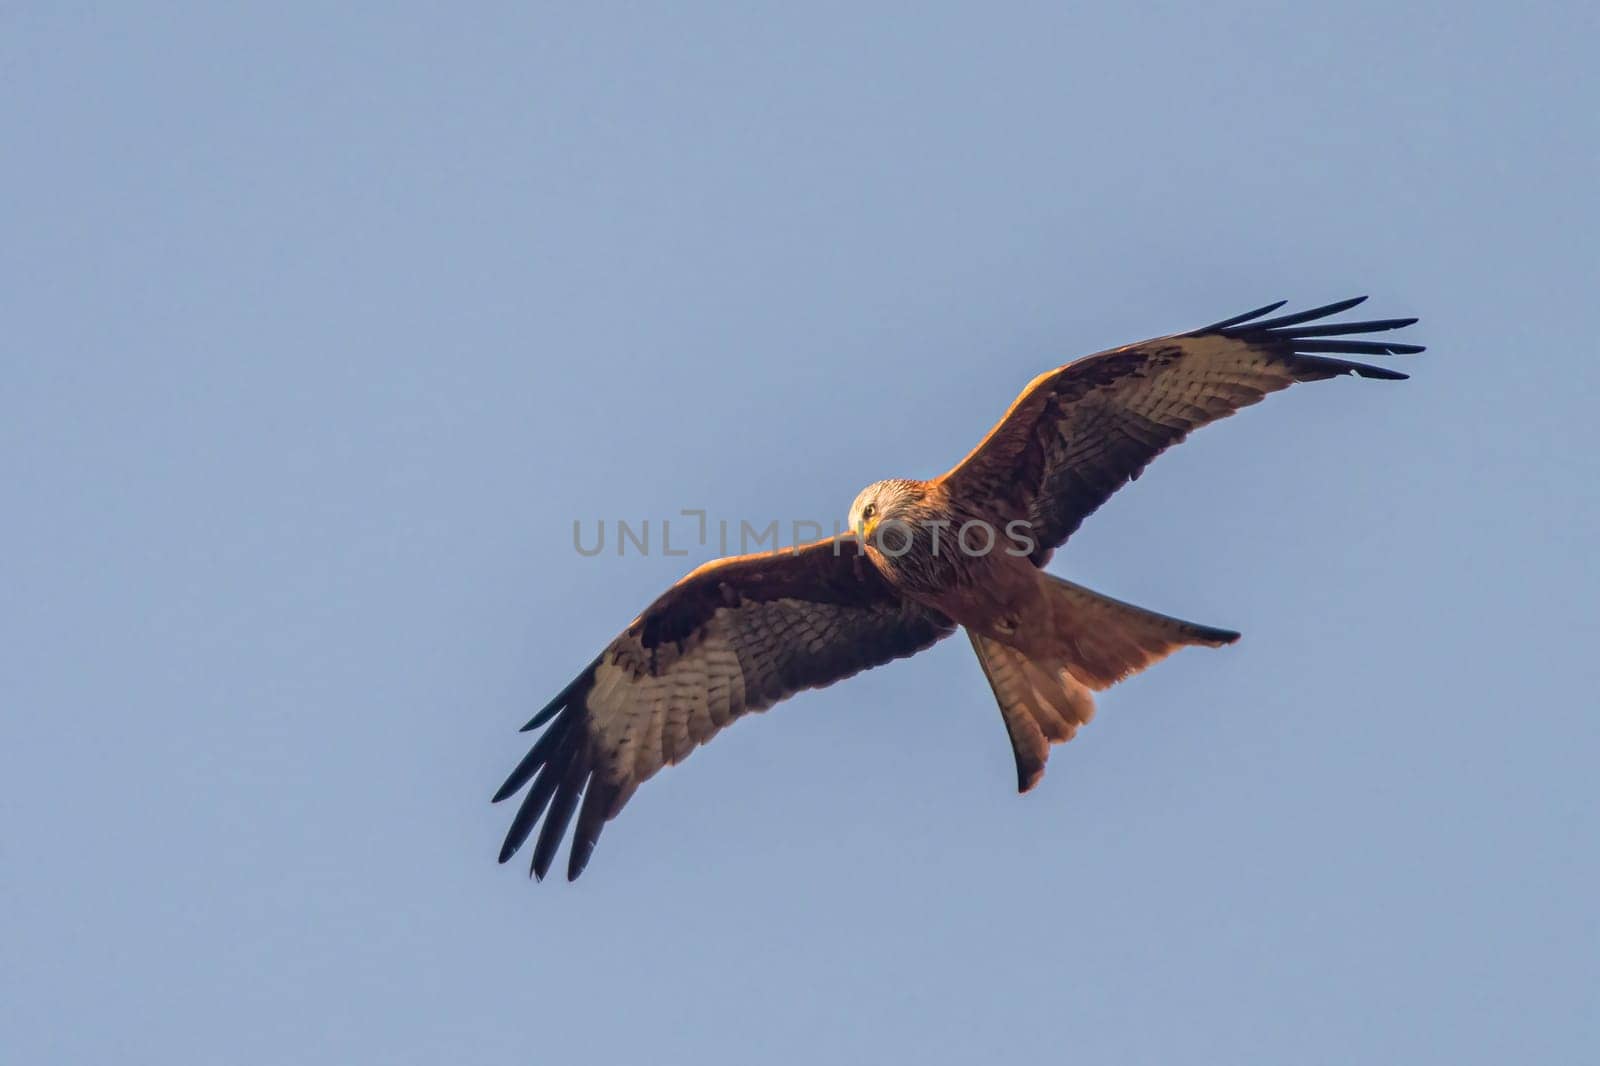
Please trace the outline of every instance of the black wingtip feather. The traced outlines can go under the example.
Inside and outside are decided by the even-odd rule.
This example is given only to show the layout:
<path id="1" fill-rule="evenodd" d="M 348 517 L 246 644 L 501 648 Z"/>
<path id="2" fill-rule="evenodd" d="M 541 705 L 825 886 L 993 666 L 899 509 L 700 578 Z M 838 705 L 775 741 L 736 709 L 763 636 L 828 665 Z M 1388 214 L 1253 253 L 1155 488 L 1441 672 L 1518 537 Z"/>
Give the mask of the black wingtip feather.
<path id="1" fill-rule="evenodd" d="M 1285 305 L 1288 300 L 1280 300 L 1253 310 L 1206 326 L 1193 332 L 1198 333 L 1215 332 L 1241 324 L 1269 313 Z"/>
<path id="2" fill-rule="evenodd" d="M 546 772 L 528 793 L 513 820 L 498 856 L 498 863 L 504 864 L 519 851 L 530 835 L 549 802 L 554 790 L 555 774 Z M 549 786 L 544 785 L 547 778 L 550 782 Z"/>
<path id="3" fill-rule="evenodd" d="M 498 803 L 517 793 L 546 763 L 554 753 L 570 728 L 574 717 L 568 716 L 555 723 L 538 739 L 496 792 L 491 802 Z"/>
<path id="4" fill-rule="evenodd" d="M 606 822 L 612 812 L 620 790 L 617 786 L 604 781 L 599 774 L 592 776 L 583 798 L 569 852 L 567 879 L 572 882 L 583 872 L 594 850 Z"/>
<path id="5" fill-rule="evenodd" d="M 1366 301 L 1368 297 L 1363 295 L 1339 301 L 1308 310 L 1257 322 L 1251 322 L 1243 329 L 1250 332 L 1274 330 L 1336 315 L 1352 308 Z"/>
<path id="6" fill-rule="evenodd" d="M 583 671 L 563 688 L 551 701 L 520 728 L 519 732 L 528 732 L 545 724 L 553 718 L 570 702 L 579 688 L 590 681 L 600 660 L 597 656 Z"/>
<path id="7" fill-rule="evenodd" d="M 589 776 L 589 771 L 582 758 L 574 758 L 567 767 L 546 816 L 537 841 L 531 863 L 531 871 L 536 880 L 542 881 L 548 873 Z"/>
<path id="8" fill-rule="evenodd" d="M 1349 374 L 1364 378 L 1383 380 L 1407 380 L 1410 376 L 1401 372 L 1373 365 L 1312 355 L 1296 356 L 1295 366 L 1299 380 L 1319 380 Z"/>
<path id="9" fill-rule="evenodd" d="M 1292 343 L 1295 353 L 1318 353 L 1384 355 L 1416 354 L 1426 350 L 1422 345 L 1386 342 L 1335 340 L 1315 340 L 1295 339 Z"/>
<path id="10" fill-rule="evenodd" d="M 574 773 L 583 769 L 587 747 L 587 736 L 583 721 L 583 703 L 576 683 L 563 690 L 555 717 L 494 795 L 494 802 L 502 802 L 532 782 L 509 827 L 499 855 L 499 862 L 504 863 L 520 850 L 549 808 L 552 816 L 564 802 L 562 790 Z M 580 684 L 590 676 L 589 670 L 577 679 Z M 549 819 L 545 820 L 545 832 L 549 830 Z"/>
<path id="11" fill-rule="evenodd" d="M 1276 331 L 1278 336 L 1290 338 L 1301 337 L 1328 337 L 1344 335 L 1376 332 L 1407 327 L 1420 321 L 1415 317 L 1363 321 L 1361 322 L 1317 325 L 1299 328 L 1281 329 Z"/>
<path id="12" fill-rule="evenodd" d="M 1411 355 L 1427 350 L 1423 345 L 1386 341 L 1342 338 L 1403 328 L 1420 321 L 1416 316 L 1337 323 L 1319 321 L 1359 305 L 1368 298 L 1361 296 L 1270 319 L 1260 319 L 1260 312 L 1252 312 L 1190 334 L 1219 333 L 1227 337 L 1267 348 L 1283 356 L 1292 358 L 1297 369 L 1311 377 L 1325 377 L 1345 373 L 1390 380 L 1403 380 L 1408 375 L 1340 360 L 1318 358 L 1322 355 Z M 1301 326 L 1309 321 L 1318 324 Z"/>

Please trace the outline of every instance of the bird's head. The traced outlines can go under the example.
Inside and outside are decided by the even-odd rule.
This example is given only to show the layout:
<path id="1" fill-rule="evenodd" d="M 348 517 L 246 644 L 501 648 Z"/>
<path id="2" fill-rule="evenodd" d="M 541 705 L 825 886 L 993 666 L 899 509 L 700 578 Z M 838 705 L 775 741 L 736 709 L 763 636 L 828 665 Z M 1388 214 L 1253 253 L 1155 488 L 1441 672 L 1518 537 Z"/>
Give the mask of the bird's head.
<path id="1" fill-rule="evenodd" d="M 865 543 L 869 541 L 881 523 L 887 520 L 911 521 L 910 509 L 922 498 L 919 483 L 900 479 L 874 482 L 860 492 L 851 506 L 847 520 L 848 528 Z"/>

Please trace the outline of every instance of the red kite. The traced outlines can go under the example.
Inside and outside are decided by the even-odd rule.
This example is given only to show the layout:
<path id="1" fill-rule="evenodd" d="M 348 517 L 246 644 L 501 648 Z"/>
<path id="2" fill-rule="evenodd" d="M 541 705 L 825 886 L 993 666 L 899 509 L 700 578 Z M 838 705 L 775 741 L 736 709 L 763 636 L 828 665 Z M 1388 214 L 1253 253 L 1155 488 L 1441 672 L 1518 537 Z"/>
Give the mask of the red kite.
<path id="1" fill-rule="evenodd" d="M 1147 611 L 1055 577 L 1041 568 L 1082 522 L 1158 455 L 1194 430 L 1293 384 L 1345 375 L 1398 381 L 1407 375 L 1334 356 L 1411 354 L 1422 346 L 1345 337 L 1407 327 L 1414 317 L 1333 324 L 1324 320 L 1362 302 L 1358 298 L 1264 320 L 1281 302 L 1196 330 L 1091 355 L 1037 377 L 972 453 L 939 479 L 878 481 L 861 492 L 848 512 L 853 537 L 713 561 L 691 572 L 650 605 L 524 728 L 547 728 L 493 798 L 497 803 L 528 787 L 499 855 L 505 863 L 544 821 L 533 851 L 532 874 L 544 878 L 575 812 L 578 820 L 568 863 L 569 880 L 585 869 L 604 824 L 619 813 L 641 782 L 684 757 L 738 717 L 924 649 L 963 626 L 995 695 L 1015 754 L 1020 792 L 1038 784 L 1052 744 L 1067 741 L 1094 713 L 1093 695 L 1186 645 L 1222 646 L 1240 635 Z"/>

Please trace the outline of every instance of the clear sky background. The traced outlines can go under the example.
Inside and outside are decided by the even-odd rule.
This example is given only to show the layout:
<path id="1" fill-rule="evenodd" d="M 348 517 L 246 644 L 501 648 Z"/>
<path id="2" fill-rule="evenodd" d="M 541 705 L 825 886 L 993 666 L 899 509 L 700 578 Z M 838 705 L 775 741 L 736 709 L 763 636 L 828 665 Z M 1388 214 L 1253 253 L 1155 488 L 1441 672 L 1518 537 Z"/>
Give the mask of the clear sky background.
<path id="1" fill-rule="evenodd" d="M 0 346 L 0 576 L 0 1044 L 14 1063 L 1576 1062 L 1600 1045 L 1596 768 L 1600 756 L 1597 153 L 1594 7 L 1574 4 L 693 6 L 8 4 L 0 16 Z M 510 813 L 487 799 L 525 747 L 515 729 L 665 585 L 705 557 L 576 556 L 573 518 L 838 519 L 869 480 L 938 474 L 968 449 L 1035 373 L 1083 353 L 1208 322 L 1281 297 L 1303 306 L 1367 291 L 1373 316 L 1421 314 L 1411 381 L 1305 385 L 1199 434 L 1094 517 L 1051 567 L 1115 596 L 1246 634 L 1236 648 L 1187 651 L 1101 698 L 1099 719 L 1019 798 L 1002 723 L 969 648 L 958 640 L 742 723 L 640 791 L 574 886 L 493 862 Z"/>

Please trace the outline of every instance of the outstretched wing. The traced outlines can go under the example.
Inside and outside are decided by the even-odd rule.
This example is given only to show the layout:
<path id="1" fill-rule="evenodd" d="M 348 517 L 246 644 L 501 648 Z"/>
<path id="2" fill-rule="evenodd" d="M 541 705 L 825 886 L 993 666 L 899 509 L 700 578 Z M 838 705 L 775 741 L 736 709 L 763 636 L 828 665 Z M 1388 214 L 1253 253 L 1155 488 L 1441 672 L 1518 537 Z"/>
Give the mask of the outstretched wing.
<path id="1" fill-rule="evenodd" d="M 676 764 L 740 715 L 763 710 L 801 690 L 820 687 L 926 648 L 954 630 L 952 621 L 904 598 L 879 574 L 853 539 L 827 540 L 798 548 L 719 560 L 693 571 L 650 606 L 524 729 L 547 728 L 493 798 L 498 803 L 530 785 L 499 853 L 502 864 L 518 851 L 544 817 L 531 862 L 534 876 L 544 878 L 575 810 L 579 816 L 567 867 L 569 880 L 582 873 L 605 823 L 617 815 L 638 785 L 669 764 Z"/>
<path id="2" fill-rule="evenodd" d="M 1196 429 L 1226 416 L 1296 382 L 1319 380 L 1346 374 L 1378 379 L 1405 379 L 1405 374 L 1331 356 L 1411 354 L 1425 350 L 1419 345 L 1346 338 L 1409 326 L 1415 317 L 1343 323 L 1321 322 L 1364 301 L 1361 297 L 1263 321 L 1262 316 L 1282 307 L 1282 301 L 1192 332 L 1144 342 L 1089 356 L 1035 378 L 979 446 L 940 480 L 956 499 L 976 501 L 990 513 L 1028 521 L 1037 546 L 1032 559 L 1040 564 L 1119 488 L 1138 476 L 1155 457 Z"/>

